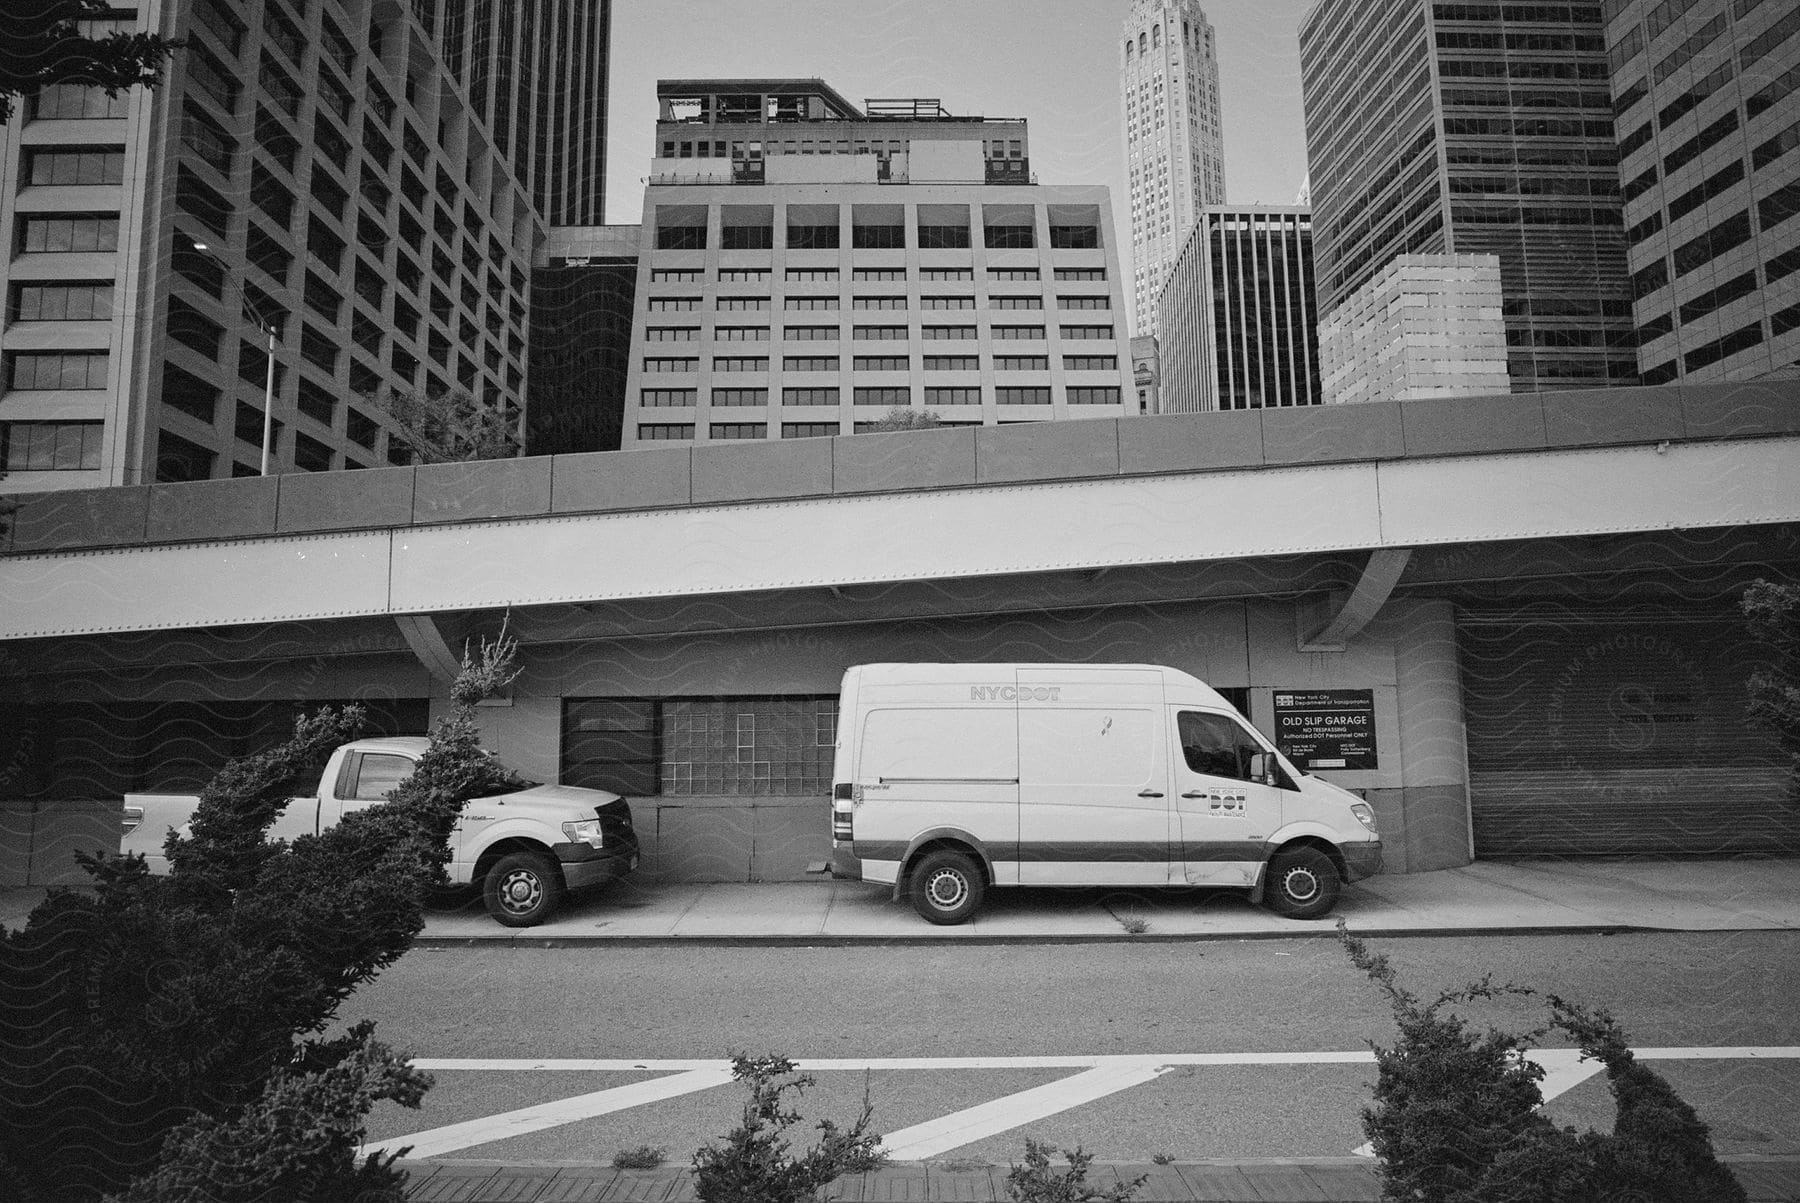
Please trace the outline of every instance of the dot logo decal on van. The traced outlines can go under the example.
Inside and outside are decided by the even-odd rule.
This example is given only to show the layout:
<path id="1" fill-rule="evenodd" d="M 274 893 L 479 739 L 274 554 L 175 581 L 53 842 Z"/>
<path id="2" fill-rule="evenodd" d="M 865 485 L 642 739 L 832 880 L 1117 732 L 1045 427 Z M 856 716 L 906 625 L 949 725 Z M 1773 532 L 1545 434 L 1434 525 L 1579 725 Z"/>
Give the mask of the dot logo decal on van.
<path id="1" fill-rule="evenodd" d="M 980 701 L 1060 701 L 1060 687 L 1031 687 L 1021 688 L 1011 685 L 997 686 L 993 685 L 981 686 L 971 686 L 971 700 Z"/>

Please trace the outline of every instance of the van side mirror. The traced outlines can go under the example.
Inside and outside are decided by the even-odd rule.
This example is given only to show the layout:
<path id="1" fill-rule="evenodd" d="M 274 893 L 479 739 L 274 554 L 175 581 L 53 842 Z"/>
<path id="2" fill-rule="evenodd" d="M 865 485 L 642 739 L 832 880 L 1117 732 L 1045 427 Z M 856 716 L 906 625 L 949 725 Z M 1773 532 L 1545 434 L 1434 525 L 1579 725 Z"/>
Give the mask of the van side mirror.
<path id="1" fill-rule="evenodd" d="M 1274 757 L 1268 752 L 1253 753 L 1249 761 L 1249 775 L 1252 780 L 1266 785 L 1273 786 L 1279 783 L 1278 773 Z"/>

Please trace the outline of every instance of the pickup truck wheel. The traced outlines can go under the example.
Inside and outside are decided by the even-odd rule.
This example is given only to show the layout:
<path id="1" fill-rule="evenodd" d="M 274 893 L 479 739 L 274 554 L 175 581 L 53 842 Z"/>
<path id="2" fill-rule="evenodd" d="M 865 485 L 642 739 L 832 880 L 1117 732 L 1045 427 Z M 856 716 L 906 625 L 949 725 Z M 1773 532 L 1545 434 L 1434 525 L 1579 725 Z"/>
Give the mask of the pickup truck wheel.
<path id="1" fill-rule="evenodd" d="M 1303 846 L 1280 853 L 1270 859 L 1265 887 L 1265 898 L 1270 909 L 1280 916 L 1298 919 L 1321 918 L 1333 909 L 1340 891 L 1340 877 L 1329 856 L 1315 848 Z"/>
<path id="2" fill-rule="evenodd" d="M 955 851 L 941 850 L 929 853 L 918 862 L 910 877 L 910 894 L 915 910 L 929 922 L 939 925 L 952 925 L 966 922 L 979 909 L 984 895 L 984 882 L 980 869 L 969 856 Z"/>
<path id="3" fill-rule="evenodd" d="M 483 891 L 485 904 L 491 916 L 503 925 L 511 927 L 534 926 L 546 920 L 559 906 L 564 889 L 560 868 L 548 856 L 533 852 L 514 852 L 501 857 L 490 869 L 484 879 Z"/>

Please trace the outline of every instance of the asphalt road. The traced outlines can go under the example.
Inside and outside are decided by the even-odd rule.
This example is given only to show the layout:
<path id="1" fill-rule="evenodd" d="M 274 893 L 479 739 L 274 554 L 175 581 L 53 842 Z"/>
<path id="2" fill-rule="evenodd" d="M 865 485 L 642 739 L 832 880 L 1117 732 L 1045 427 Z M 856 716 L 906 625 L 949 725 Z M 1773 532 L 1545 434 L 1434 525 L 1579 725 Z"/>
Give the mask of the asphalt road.
<path id="1" fill-rule="evenodd" d="M 347 1003 L 345 1019 L 376 1018 L 382 1038 L 421 1059 L 719 1059 L 742 1050 L 831 1059 L 1359 1052 L 1394 1035 L 1384 1000 L 1331 939 L 977 947 L 490 947 L 417 949 Z M 1800 934 L 1724 933 L 1441 938 L 1378 941 L 1410 990 L 1423 996 L 1486 974 L 1613 1011 L 1637 1047 L 1800 1046 Z M 970 1140 L 939 1156 L 1002 1163 L 1018 1158 L 1025 1132 L 1067 1147 L 1079 1143 L 1104 1159 L 1344 1156 L 1363 1141 L 1357 1117 L 1376 1074 L 1371 1063 L 1182 1065 L 1144 1083 L 998 1131 L 970 1122 Z M 513 1136 L 502 1130 L 437 1156 L 529 1161 L 607 1161 L 617 1149 L 660 1144 L 676 1163 L 734 1122 L 739 1093 L 727 1085 Z M 1713 1126 L 1720 1151 L 1800 1155 L 1800 1060 L 1698 1059 L 1657 1064 Z M 420 1114 L 385 1108 L 374 1117 L 372 1139 L 413 1134 L 662 1076 L 669 1069 L 568 1073 L 489 1067 L 442 1071 Z M 1071 1077 L 1071 1068 L 981 1066 L 951 1070 L 879 1069 L 866 1076 L 880 1130 L 890 1132 Z M 1572 1087 L 1550 1105 L 1560 1122 L 1607 1126 L 1611 1108 L 1602 1078 Z M 862 1099 L 864 1073 L 822 1072 L 807 1113 L 847 1116 Z M 1542 1015 L 1525 1003 L 1474 1013 L 1512 1031 L 1530 1028 Z"/>

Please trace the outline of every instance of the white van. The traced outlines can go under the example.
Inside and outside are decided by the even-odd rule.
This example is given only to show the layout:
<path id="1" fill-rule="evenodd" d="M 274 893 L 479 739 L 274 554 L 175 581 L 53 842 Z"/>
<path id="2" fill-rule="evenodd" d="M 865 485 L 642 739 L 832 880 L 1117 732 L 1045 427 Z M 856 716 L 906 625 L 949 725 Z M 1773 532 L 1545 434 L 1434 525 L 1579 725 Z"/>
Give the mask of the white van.
<path id="1" fill-rule="evenodd" d="M 1242 888 L 1283 916 L 1316 919 L 1333 909 L 1341 885 L 1379 871 L 1381 848 L 1372 809 L 1355 795 L 1297 770 L 1216 691 L 1183 671 L 1148 665 L 970 664 L 872 664 L 850 667 L 842 681 L 834 767 L 832 872 L 839 877 L 894 884 L 925 919 L 941 925 L 964 922 L 978 910 L 987 887 L 1020 885 L 1213 886 Z"/>

